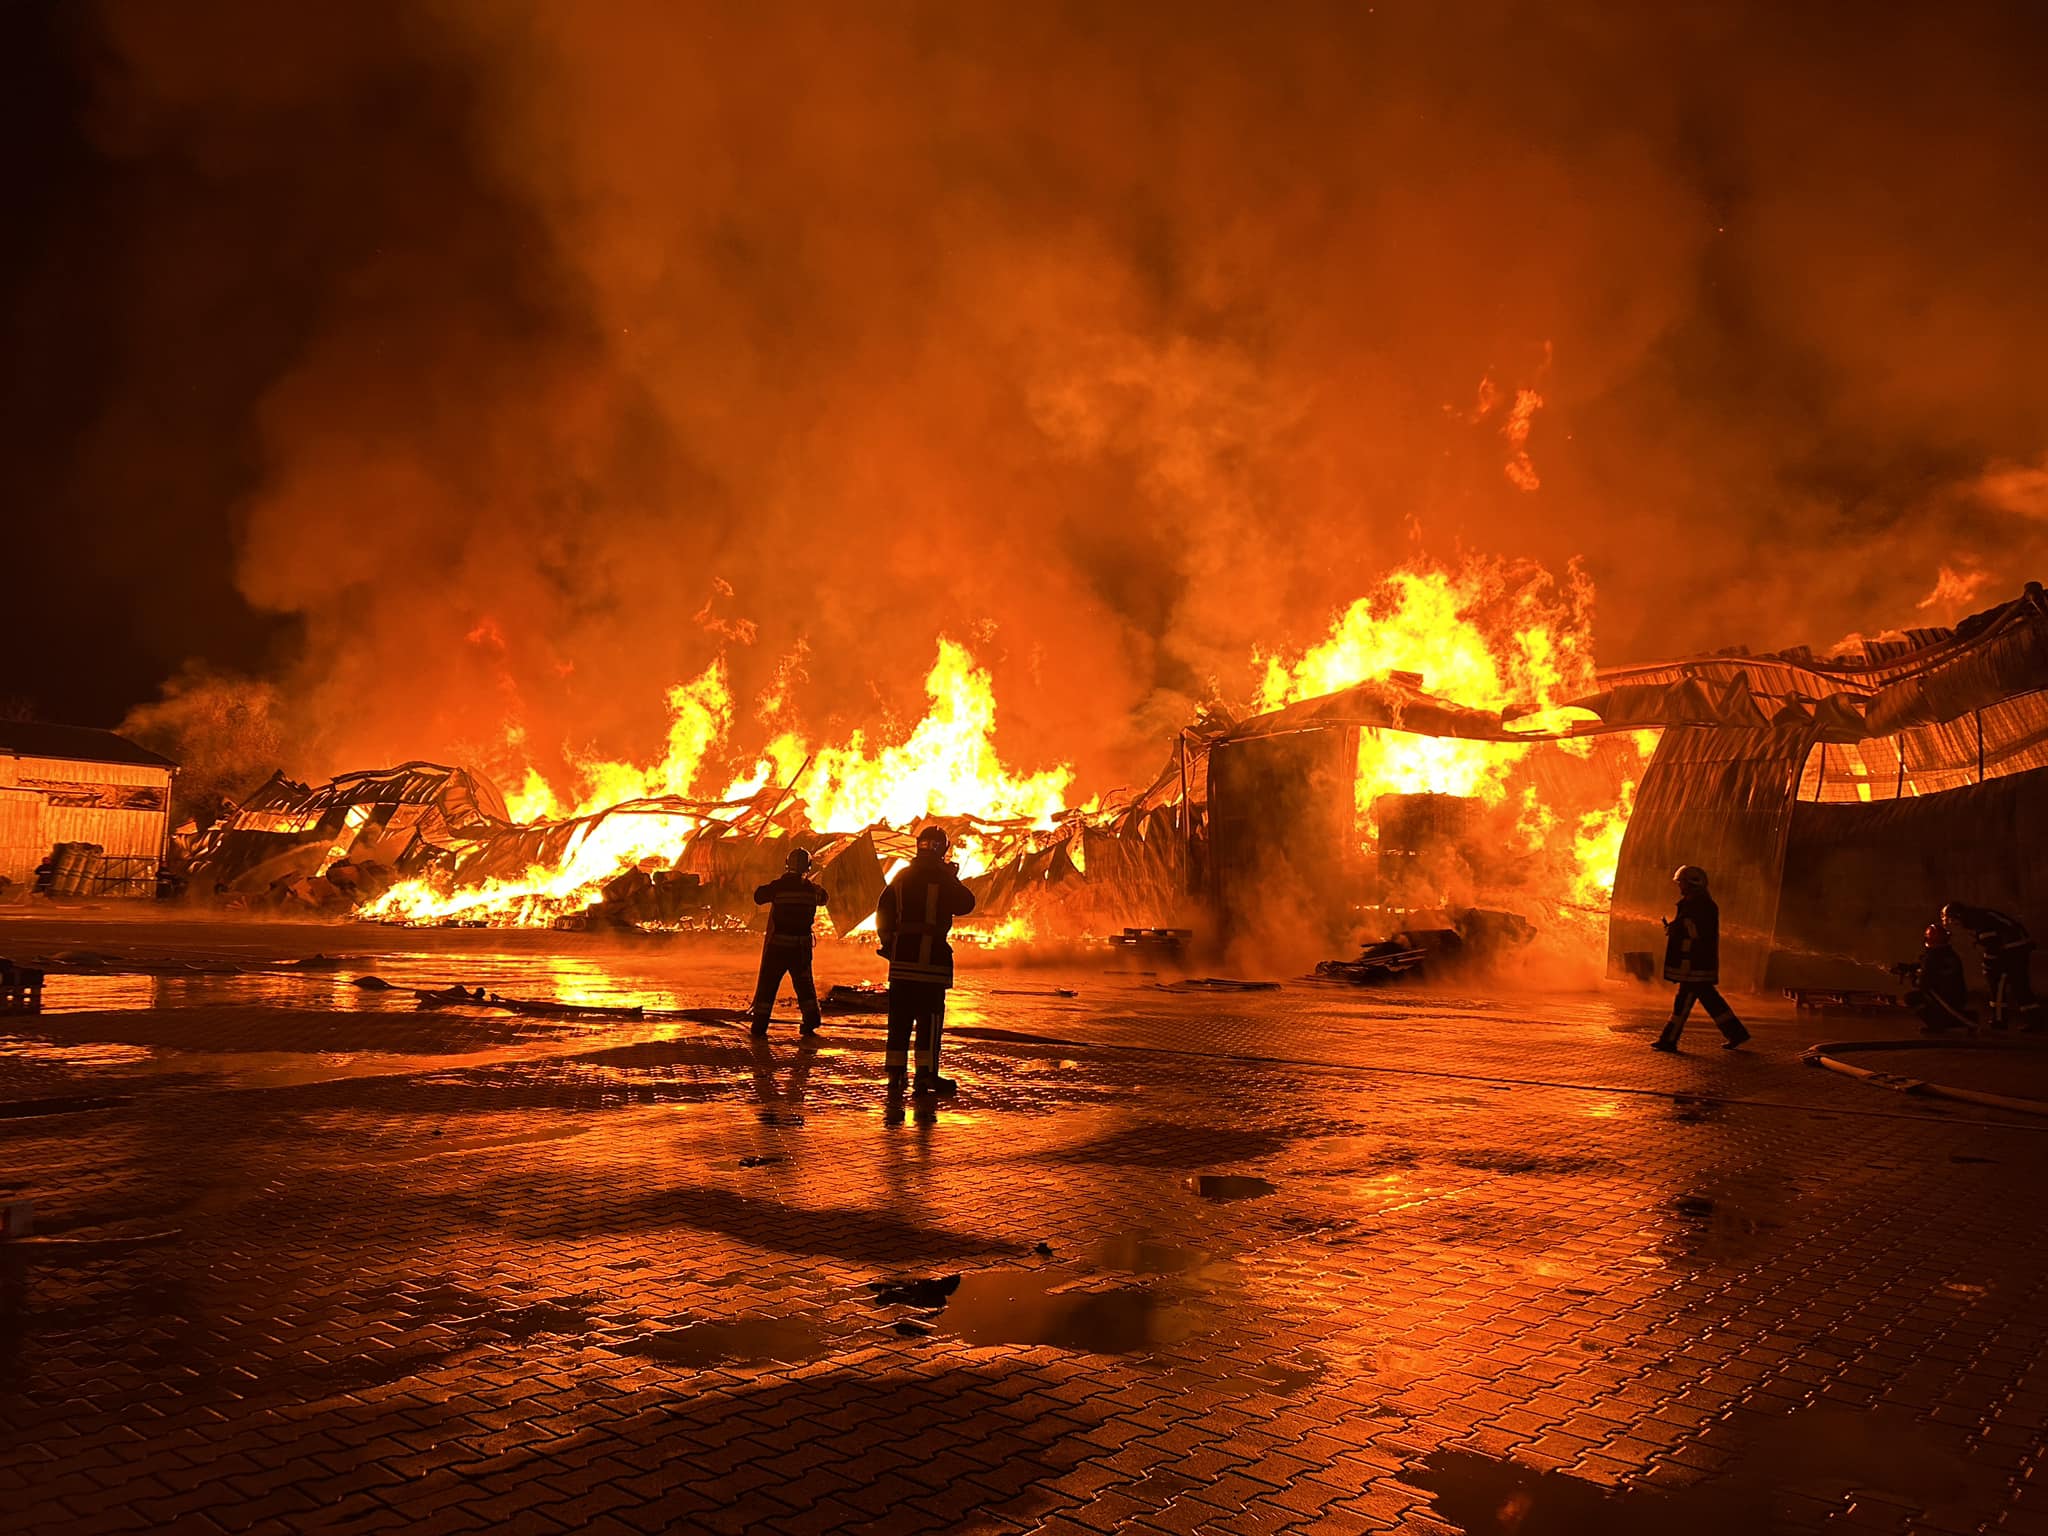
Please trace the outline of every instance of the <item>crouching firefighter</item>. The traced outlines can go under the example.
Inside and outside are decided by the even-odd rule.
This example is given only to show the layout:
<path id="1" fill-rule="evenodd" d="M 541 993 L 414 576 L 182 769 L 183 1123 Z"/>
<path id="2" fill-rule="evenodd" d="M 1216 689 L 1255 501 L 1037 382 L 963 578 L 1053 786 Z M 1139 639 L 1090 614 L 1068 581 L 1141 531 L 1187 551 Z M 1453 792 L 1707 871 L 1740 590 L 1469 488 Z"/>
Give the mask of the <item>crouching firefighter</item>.
<path id="1" fill-rule="evenodd" d="M 890 1090 L 900 1093 L 909 1074 L 911 1045 L 915 1034 L 916 1070 L 909 1084 L 915 1094 L 944 1097 L 955 1093 L 955 1084 L 938 1073 L 945 995 L 953 980 L 953 955 L 947 939 L 953 920 L 973 912 L 976 900 L 960 881 L 957 864 L 947 858 L 949 839 L 942 827 L 931 825 L 917 833 L 915 858 L 885 888 L 876 911 L 879 951 L 889 962 L 888 1024 L 886 1062 Z"/>
<path id="2" fill-rule="evenodd" d="M 766 1037 L 770 1016 L 784 976 L 789 977 L 802 1016 L 801 1033 L 805 1038 L 817 1034 L 821 1021 L 813 974 L 813 932 L 816 910 L 828 901 L 823 889 L 807 877 L 811 861 L 809 852 L 798 847 L 788 854 L 785 873 L 756 889 L 755 903 L 769 908 L 759 977 L 753 1003 L 752 1036 Z"/>
<path id="3" fill-rule="evenodd" d="M 1919 961 L 1893 966 L 1893 972 L 1908 984 L 1904 1001 L 1920 1015 L 1924 1033 L 1937 1034 L 1952 1030 L 1971 1031 L 1974 1022 L 1968 1011 L 1968 989 L 1961 957 L 1955 952 L 1943 923 L 1928 924 L 1923 935 L 1923 953 Z"/>
<path id="4" fill-rule="evenodd" d="M 1959 929 L 1970 932 L 1980 952 L 1989 997 L 1987 1012 L 1992 1029 L 2004 1031 L 2016 1021 L 2028 1031 L 2039 1031 L 2048 1025 L 2031 985 L 2030 966 L 2035 945 L 2024 925 L 2018 919 L 1998 910 L 1950 902 L 1942 910 L 1943 925 L 1952 933 Z"/>
<path id="5" fill-rule="evenodd" d="M 1733 1049 L 1751 1037 L 1717 989 L 1718 973 L 1718 908 L 1708 891 L 1708 873 L 1696 865 L 1683 865 L 1673 875 L 1678 897 L 1674 918 L 1665 921 L 1667 941 L 1663 978 L 1678 984 L 1672 1015 L 1652 1049 L 1676 1053 L 1685 1024 L 1695 1002 L 1703 1003 L 1724 1037 L 1724 1048 Z"/>

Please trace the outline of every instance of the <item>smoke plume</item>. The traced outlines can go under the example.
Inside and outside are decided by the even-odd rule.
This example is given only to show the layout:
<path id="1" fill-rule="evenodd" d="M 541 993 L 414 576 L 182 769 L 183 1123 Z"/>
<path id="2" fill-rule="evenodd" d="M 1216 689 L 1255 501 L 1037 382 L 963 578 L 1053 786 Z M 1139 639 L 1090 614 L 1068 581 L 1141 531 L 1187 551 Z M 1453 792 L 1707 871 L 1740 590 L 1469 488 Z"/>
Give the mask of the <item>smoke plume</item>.
<path id="1" fill-rule="evenodd" d="M 1599 592 L 1603 660 L 1810 641 L 1957 616 L 1921 603 L 1951 572 L 1988 571 L 1988 601 L 2043 565 L 2043 493 L 2048 209 L 2034 189 L 2048 115 L 2028 6 L 1867 13 L 1853 31 L 1827 6 L 868 4 L 457 1 L 313 8 L 236 1 L 195 7 L 103 4 L 94 120 L 107 153 L 181 177 L 136 247 L 137 306 L 164 317 L 211 293 L 222 338 L 175 359 L 204 380 L 269 339 L 231 411 L 254 465 L 233 500 L 240 591 L 298 626 L 282 684 L 301 773 L 423 756 L 503 763 L 512 726 L 539 759 L 565 746 L 631 756 L 659 746 L 664 690 L 724 650 L 743 701 L 805 647 L 790 703 L 816 733 L 917 709 L 940 633 L 968 642 L 996 675 L 1004 753 L 1025 768 L 1072 760 L 1086 789 L 1130 782 L 1205 693 L 1249 691 L 1251 653 L 1313 642 L 1343 605 L 1420 548 L 1584 563 Z M 116 513 L 145 515 L 146 463 Z"/>

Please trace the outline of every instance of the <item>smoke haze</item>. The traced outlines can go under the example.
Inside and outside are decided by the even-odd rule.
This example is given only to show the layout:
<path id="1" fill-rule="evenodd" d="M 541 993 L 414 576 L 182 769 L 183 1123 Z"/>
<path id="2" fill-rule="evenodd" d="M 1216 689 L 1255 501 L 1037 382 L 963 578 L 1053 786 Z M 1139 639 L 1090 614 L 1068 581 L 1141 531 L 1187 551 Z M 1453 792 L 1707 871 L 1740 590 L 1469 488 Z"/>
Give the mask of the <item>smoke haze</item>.
<path id="1" fill-rule="evenodd" d="M 724 649 L 743 701 L 806 645 L 792 706 L 816 734 L 918 710 L 939 633 L 966 641 L 995 674 L 1004 754 L 1025 768 L 1071 760 L 1085 790 L 1132 781 L 1207 692 L 1246 693 L 1253 650 L 1310 644 L 1338 609 L 1419 550 L 1583 562 L 1597 587 L 1603 662 L 1947 621 L 2039 574 L 2048 550 L 2048 324 L 2039 21 L 2027 5 L 1857 15 L 1829 6 L 672 4 L 649 0 L 284 7 L 242 0 L 191 7 L 104 3 L 89 43 L 89 121 L 99 153 L 164 191 L 137 200 L 120 280 L 130 329 L 82 482 L 115 526 L 210 498 L 231 528 L 241 597 L 293 624 L 275 679 L 301 773 L 430 756 L 504 766 L 510 724 L 544 767 L 562 746 L 644 756 L 662 741 L 662 692 Z M 173 374 L 211 404 L 205 428 L 174 441 L 139 407 Z"/>

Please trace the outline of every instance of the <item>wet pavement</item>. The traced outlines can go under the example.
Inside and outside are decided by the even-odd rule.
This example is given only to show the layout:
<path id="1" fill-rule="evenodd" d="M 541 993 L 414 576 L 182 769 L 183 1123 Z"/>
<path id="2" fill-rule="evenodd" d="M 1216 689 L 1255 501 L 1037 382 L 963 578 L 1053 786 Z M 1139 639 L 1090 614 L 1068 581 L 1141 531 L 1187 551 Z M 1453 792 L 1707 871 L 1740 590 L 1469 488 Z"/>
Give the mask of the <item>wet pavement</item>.
<path id="1" fill-rule="evenodd" d="M 1105 950 L 1012 967 L 971 960 L 950 1016 L 948 1067 L 960 1097 L 891 1126 L 880 1084 L 881 1019 L 848 1013 L 803 1045 L 786 1019 L 764 1046 L 721 1017 L 751 985 L 751 946 L 702 937 L 619 947 L 591 937 L 104 919 L 0 917 L 0 955 L 71 957 L 41 1016 L 0 1018 L 0 1202 L 31 1202 L 34 1235 L 0 1240 L 0 1526 L 10 1531 L 191 1530 L 1346 1532 L 2048 1531 L 2048 1263 L 2037 1193 L 2048 1170 L 2048 1119 L 1897 1094 L 1799 1062 L 1812 1042 L 1902 1032 L 1898 1021 L 1812 1019 L 1753 1004 L 1754 1049 L 1724 1054 L 1704 1029 L 1676 1059 L 1650 1053 L 1662 997 L 1634 991 L 1510 998 L 1289 984 L 1271 992 L 1188 988 Z M 538 1002 L 648 1006 L 640 1021 L 417 1007 L 412 991 L 456 982 Z M 871 953 L 825 946 L 822 983 L 880 979 Z"/>

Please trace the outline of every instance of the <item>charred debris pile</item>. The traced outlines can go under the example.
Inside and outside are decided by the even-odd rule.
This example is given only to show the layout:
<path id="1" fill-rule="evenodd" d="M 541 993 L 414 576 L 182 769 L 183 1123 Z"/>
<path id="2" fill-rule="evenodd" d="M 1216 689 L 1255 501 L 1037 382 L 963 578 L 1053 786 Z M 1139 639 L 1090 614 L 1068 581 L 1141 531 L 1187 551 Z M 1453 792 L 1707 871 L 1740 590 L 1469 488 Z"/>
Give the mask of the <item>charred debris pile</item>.
<path id="1" fill-rule="evenodd" d="M 828 896 L 827 915 L 836 933 L 848 935 L 870 920 L 892 867 L 912 854 L 915 829 L 878 824 L 850 833 L 819 832 L 808 825 L 801 802 L 779 805 L 772 794 L 730 803 L 666 796 L 630 801 L 593 814 L 530 824 L 514 822 L 491 782 L 465 769 L 417 761 L 309 786 L 276 774 L 220 822 L 181 840 L 187 887 L 196 896 L 247 909 L 345 915 L 432 926 L 513 926 L 642 932 L 743 928 L 755 919 L 754 888 L 781 872 L 792 849 L 803 848 Z M 1178 761 L 1151 788 L 1093 812 L 1067 812 L 1048 825 L 965 816 L 933 817 L 973 859 L 977 929 L 1079 933 L 1169 922 L 1185 908 L 1190 876 Z"/>

